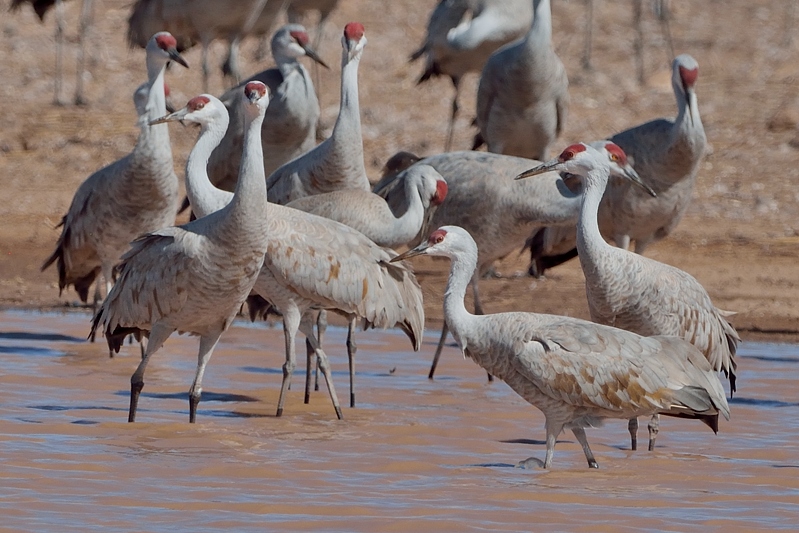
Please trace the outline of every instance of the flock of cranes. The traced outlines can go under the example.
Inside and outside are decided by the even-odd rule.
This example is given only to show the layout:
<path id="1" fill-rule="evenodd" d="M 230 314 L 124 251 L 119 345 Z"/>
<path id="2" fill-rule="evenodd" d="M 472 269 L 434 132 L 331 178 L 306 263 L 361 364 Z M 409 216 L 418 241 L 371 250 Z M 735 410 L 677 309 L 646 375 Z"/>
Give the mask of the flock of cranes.
<path id="1" fill-rule="evenodd" d="M 388 162 L 382 179 L 372 186 L 366 173 L 358 92 L 358 68 L 367 43 L 364 25 L 351 21 L 342 32 L 340 111 L 330 138 L 314 145 L 319 108 L 311 77 L 300 61 L 305 56 L 325 67 L 303 26 L 292 22 L 276 31 L 271 42 L 276 67 L 251 76 L 220 97 L 201 93 L 176 112 L 166 113 L 164 77 L 169 60 L 187 66 L 179 51 L 184 40 L 206 43 L 219 33 L 175 35 L 161 28 L 145 45 L 148 80 L 134 94 L 141 132 L 132 153 L 89 177 L 76 191 L 55 250 L 42 268 L 57 262 L 60 290 L 73 286 L 85 303 L 95 282 L 92 336 L 101 331 L 114 351 L 129 334 L 143 340 L 142 359 L 131 378 L 129 421 L 134 422 L 147 363 L 175 330 L 200 337 L 196 374 L 189 392 L 189 420 L 195 423 L 204 372 L 217 343 L 249 296 L 257 295 L 282 317 L 286 358 L 276 414 L 282 416 L 296 363 L 295 334 L 302 331 L 307 343 L 306 403 L 313 361 L 319 362 L 337 418 L 343 417 L 322 338 L 328 310 L 345 316 L 349 325 L 350 406 L 355 406 L 354 380 L 355 332 L 360 327 L 400 327 L 419 351 L 425 322 L 422 291 L 408 259 L 421 254 L 448 257 L 452 263 L 444 301 L 445 321 L 430 373 L 431 378 L 449 330 L 464 353 L 546 415 L 546 460 L 529 459 L 519 464 L 551 466 L 557 435 L 569 428 L 581 444 L 590 467 L 598 467 L 583 430 L 607 418 L 625 418 L 636 450 L 638 416 L 651 416 L 649 450 L 654 449 L 659 414 L 698 419 L 717 432 L 719 415 L 731 416 L 718 373 L 723 371 L 735 392 L 737 332 L 691 275 L 640 255 L 648 244 L 669 235 L 687 207 L 706 142 L 697 102 L 698 63 L 688 54 L 674 58 L 672 82 L 679 110 L 676 119 L 657 119 L 602 140 L 571 145 L 553 160 L 546 160 L 566 121 L 569 96 L 566 69 L 553 50 L 550 0 L 442 0 L 432 13 L 425 43 L 413 56 L 428 58 L 423 77 L 448 74 L 457 88 L 451 118 L 456 118 L 460 76 L 471 71 L 483 72 L 477 97 L 477 139 L 487 145 L 489 152 L 448 152 L 423 158 L 403 151 Z M 579 255 L 592 322 L 532 313 L 486 314 L 477 285 L 493 263 L 527 244 L 532 250 L 532 273 L 537 274 Z M 196 219 L 174 227 L 179 179 L 174 173 L 167 122 L 200 124 L 200 133 L 184 168 L 187 200 Z M 146 14 L 168 12 L 140 0 L 134 7 L 130 32 L 150 27 Z M 261 0 L 237 15 L 250 30 L 267 9 Z M 463 299 L 471 284 L 476 314 L 467 312 Z"/>

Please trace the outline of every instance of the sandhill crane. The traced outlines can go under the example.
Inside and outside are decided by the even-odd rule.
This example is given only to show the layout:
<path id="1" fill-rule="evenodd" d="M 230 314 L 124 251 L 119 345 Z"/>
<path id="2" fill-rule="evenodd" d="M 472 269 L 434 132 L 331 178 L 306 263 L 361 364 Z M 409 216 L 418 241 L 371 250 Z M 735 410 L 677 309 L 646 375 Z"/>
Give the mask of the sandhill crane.
<path id="1" fill-rule="evenodd" d="M 315 34 L 313 42 L 313 48 L 319 49 L 324 33 L 325 26 L 330 14 L 334 11 L 340 0 L 287 0 L 288 4 L 286 8 L 288 21 L 292 23 L 302 23 L 306 14 L 312 11 L 316 11 L 320 14 L 315 30 Z M 320 70 L 318 64 L 313 65 L 315 86 L 320 91 Z"/>
<path id="2" fill-rule="evenodd" d="M 131 378 L 129 422 L 135 421 L 138 399 L 144 384 L 144 372 L 151 357 L 175 330 L 200 336 L 197 371 L 189 393 L 189 421 L 195 422 L 205 368 L 222 333 L 228 329 L 244 300 L 251 290 L 262 267 L 267 246 L 267 230 L 265 178 L 261 164 L 260 132 L 269 98 L 267 87 L 258 81 L 245 85 L 245 143 L 239 180 L 232 200 L 225 208 L 208 216 L 177 227 L 167 227 L 139 237 L 122 259 L 118 281 L 94 317 L 92 332 L 102 326 L 110 348 L 118 351 L 126 335 L 132 333 L 149 336 L 145 355 Z"/>
<path id="3" fill-rule="evenodd" d="M 128 23 L 128 40 L 131 45 L 144 46 L 145 40 L 152 29 L 167 30 L 173 33 L 185 45 L 199 41 L 203 47 L 202 61 L 203 87 L 208 90 L 210 71 L 208 63 L 208 50 L 211 42 L 218 38 L 227 39 L 229 46 L 229 53 L 223 65 L 223 72 L 232 76 L 237 83 L 241 78 L 238 66 L 238 44 L 243 36 L 271 34 L 274 24 L 283 5 L 283 1 L 248 0 L 243 10 L 241 1 L 220 0 L 173 0 L 137 0 L 132 8 Z"/>
<path id="4" fill-rule="evenodd" d="M 296 24 L 288 24 L 279 29 L 272 38 L 271 48 L 276 67 L 265 70 L 251 77 L 247 81 L 257 80 L 266 84 L 273 96 L 267 113 L 262 134 L 265 172 L 267 176 L 282 165 L 310 151 L 316 144 L 316 128 L 320 113 L 318 101 L 308 72 L 298 59 L 305 56 L 328 68 L 309 43 L 308 34 L 303 26 Z M 240 87 L 234 87 L 219 98 L 225 103 L 231 118 L 231 124 L 220 146 L 213 152 L 209 165 L 209 174 L 214 184 L 225 190 L 233 190 L 238 173 L 238 164 L 241 152 L 242 135 L 240 107 L 238 103 L 242 93 Z"/>
<path id="5" fill-rule="evenodd" d="M 493 53 L 482 70 L 477 96 L 477 110 L 476 121 L 479 131 L 475 137 L 473 150 L 485 143 L 490 152 L 542 160 L 548 159 L 548 148 L 565 128 L 569 100 L 566 70 L 552 47 L 552 18 L 549 0 L 534 0 L 534 21 L 523 39 L 505 46 Z"/>
<path id="6" fill-rule="evenodd" d="M 147 122 L 165 113 L 164 72 L 169 60 L 188 66 L 177 51 L 175 38 L 167 32 L 159 32 L 150 39 L 146 51 L 148 78 L 146 105 L 139 109 L 138 125 L 142 129 L 136 145 L 130 154 L 95 172 L 80 185 L 74 196 L 69 209 L 59 225 L 63 228 L 54 252 L 43 264 L 42 271 L 57 261 L 60 291 L 73 284 L 81 300 L 86 304 L 90 287 L 101 271 L 105 282 L 107 295 L 113 276 L 113 270 L 132 240 L 142 234 L 174 223 L 178 189 L 178 179 L 174 172 L 168 130 L 166 126 L 150 127 Z M 94 303 L 99 302 L 101 289 L 99 279 L 95 288 Z"/>
<path id="7" fill-rule="evenodd" d="M 433 229 L 442 225 L 458 225 L 470 232 L 478 243 L 479 258 L 472 285 L 476 313 L 484 314 L 478 290 L 479 279 L 486 273 L 495 261 L 521 248 L 534 229 L 551 224 L 573 224 L 579 212 L 580 196 L 568 188 L 559 174 L 553 173 L 539 176 L 535 182 L 515 181 L 515 176 L 538 163 L 533 160 L 498 154 L 477 152 L 451 152 L 428 157 L 415 164 L 426 164 L 436 169 L 447 182 L 448 190 L 446 200 L 433 212 L 433 216 L 410 246 L 417 244 Z M 406 202 L 401 187 L 385 182 L 382 191 L 393 209 L 401 211 Z M 444 323 L 429 375 L 432 380 L 448 331 L 447 324 Z M 629 167 L 622 167 L 613 162 L 614 173 L 624 174 Z M 405 177 L 403 171 L 393 179 L 398 183 Z"/>
<path id="8" fill-rule="evenodd" d="M 599 226 L 603 235 L 625 250 L 633 240 L 636 253 L 643 253 L 648 245 L 664 238 L 676 227 L 689 205 L 700 162 L 706 146 L 706 138 L 698 108 L 695 87 L 698 76 L 698 63 L 690 55 L 682 54 L 673 61 L 672 84 L 679 112 L 675 119 L 657 119 L 626 130 L 611 137 L 611 141 L 621 147 L 632 161 L 635 169 L 645 183 L 657 193 L 656 199 L 625 181 L 611 178 L 599 211 Z M 576 255 L 574 226 L 541 229 L 531 242 L 531 274 L 539 276 L 557 264 Z"/>
<path id="9" fill-rule="evenodd" d="M 682 270 L 608 244 L 600 233 L 597 218 L 600 202 L 609 178 L 607 159 L 595 149 L 584 144 L 576 144 L 565 149 L 558 158 L 526 172 L 521 176 L 531 176 L 551 170 L 564 171 L 582 177 L 583 191 L 579 221 L 577 227 L 577 247 L 586 282 L 586 291 L 591 317 L 594 322 L 614 326 L 646 336 L 657 335 L 671 335 L 680 337 L 693 344 L 706 358 L 714 371 L 723 371 L 729 378 L 731 393 L 736 390 L 736 363 L 734 358 L 740 337 L 721 311 L 713 305 L 707 292 L 697 280 Z M 605 149 L 620 161 L 627 159 L 624 153 L 616 144 L 608 142 Z M 653 450 L 658 429 L 656 418 L 650 424 L 649 451 Z M 634 451 L 637 446 L 637 419 L 631 419 L 629 427 Z"/>
<path id="10" fill-rule="evenodd" d="M 633 0 L 633 23 L 635 27 L 636 35 L 634 43 L 635 59 L 638 83 L 643 84 L 645 80 L 644 59 L 643 0 Z M 584 50 L 581 62 L 584 70 L 590 70 L 594 67 L 591 62 L 593 16 L 594 8 L 594 0 L 585 0 L 586 6 L 586 18 L 584 34 Z M 667 0 L 652 0 L 653 10 L 657 17 L 667 41 L 670 59 L 675 56 L 674 46 L 669 24 L 670 14 Z"/>
<path id="11" fill-rule="evenodd" d="M 267 184 L 269 202 L 285 204 L 299 197 L 342 189 L 354 189 L 371 190 L 364 164 L 358 95 L 358 67 L 366 41 L 363 24 L 352 22 L 345 26 L 342 42 L 341 100 L 339 114 L 331 136 L 308 153 L 280 167 L 268 177 Z"/>
<path id="12" fill-rule="evenodd" d="M 364 318 L 368 325 L 382 328 L 398 325 L 409 335 L 415 350 L 419 349 L 423 332 L 424 320 L 421 290 L 411 270 L 405 265 L 389 265 L 388 261 L 395 254 L 376 245 L 356 230 L 333 221 L 280 205 L 269 205 L 266 258 L 253 290 L 280 310 L 283 316 L 286 345 L 286 363 L 277 414 L 282 414 L 286 391 L 295 366 L 294 340 L 298 329 L 305 335 L 314 353 L 318 356 L 338 418 L 342 416 L 330 375 L 328 361 L 313 330 L 311 309 L 332 309 L 347 315 L 353 325 L 356 318 Z M 223 136 L 227 123 L 227 113 L 224 105 L 212 95 L 199 95 L 183 109 L 156 121 L 161 122 L 182 120 L 202 124 L 201 134 L 187 161 L 186 171 L 187 189 L 193 209 L 198 216 L 207 216 L 230 202 L 231 193 L 215 188 L 208 179 L 205 166 L 211 151 Z M 350 384 L 352 389 L 354 367 L 350 352 Z M 354 393 L 351 388 L 351 403 L 354 407 Z M 306 384 L 306 403 L 310 394 Z M 351 341 L 351 328 L 348 349 Z"/>
<path id="13" fill-rule="evenodd" d="M 546 433 L 546 456 L 542 467 L 551 467 L 556 439 L 564 429 L 571 429 L 584 451 L 589 467 L 599 468 L 587 442 L 584 427 L 596 426 L 604 418 L 628 418 L 657 413 L 701 420 L 717 433 L 719 412 L 729 420 L 729 409 L 720 380 L 702 354 L 688 342 L 676 337 L 663 336 L 645 337 L 623 330 L 568 317 L 519 312 L 472 316 L 465 308 L 464 299 L 466 288 L 478 263 L 478 248 L 468 232 L 459 227 L 445 226 L 433 232 L 426 242 L 394 259 L 399 260 L 421 254 L 448 257 L 452 263 L 444 301 L 445 317 L 461 350 L 487 371 L 503 380 L 519 395 L 544 413 Z M 531 457 L 519 464 L 525 466 L 541 462 Z"/>
<path id="14" fill-rule="evenodd" d="M 447 192 L 447 183 L 435 169 L 427 165 L 417 165 L 408 171 L 404 179 L 405 197 L 410 200 L 408 207 L 400 217 L 396 216 L 382 197 L 370 191 L 354 190 L 343 190 L 299 198 L 286 205 L 290 207 L 337 221 L 356 229 L 380 246 L 394 248 L 406 244 L 416 237 L 422 227 L 427 211 L 430 207 L 439 205 L 445 200 Z"/>
<path id="15" fill-rule="evenodd" d="M 445 147 L 447 153 L 451 147 L 455 120 L 460 107 L 458 101 L 461 81 L 464 75 L 470 72 L 479 73 L 490 55 L 501 46 L 522 36 L 528 31 L 533 20 L 533 14 L 530 0 L 440 0 L 430 15 L 424 44 L 410 55 L 410 62 L 425 56 L 425 68 L 417 83 L 421 84 L 432 77 L 449 76 L 454 88 L 450 119 Z"/>
<path id="16" fill-rule="evenodd" d="M 12 0 L 10 8 L 13 12 L 18 9 L 24 4 L 30 4 L 42 23 L 46 14 L 51 8 L 55 7 L 56 24 L 55 33 L 56 55 L 54 79 L 54 102 L 57 106 L 62 104 L 61 95 L 61 89 L 63 77 L 63 50 L 65 19 L 64 14 L 63 0 Z M 78 105 L 87 104 L 83 94 L 83 81 L 85 69 L 85 44 L 91 21 L 91 16 L 93 4 L 93 0 L 83 0 L 80 14 L 78 40 L 77 70 L 74 103 Z"/>

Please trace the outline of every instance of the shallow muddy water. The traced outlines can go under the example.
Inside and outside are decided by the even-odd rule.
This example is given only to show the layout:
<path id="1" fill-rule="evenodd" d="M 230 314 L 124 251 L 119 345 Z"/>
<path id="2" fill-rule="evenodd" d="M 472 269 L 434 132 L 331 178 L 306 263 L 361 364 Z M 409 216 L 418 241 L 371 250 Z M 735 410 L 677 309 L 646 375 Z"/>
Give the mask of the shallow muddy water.
<path id="1" fill-rule="evenodd" d="M 197 424 L 189 425 L 187 393 L 196 365 L 197 339 L 174 335 L 149 364 L 136 423 L 127 424 L 129 379 L 139 360 L 138 346 L 125 346 L 119 356 L 108 358 L 104 342 L 87 343 L 89 315 L 0 311 L 0 530 L 39 531 L 411 531 L 626 531 L 649 530 L 675 531 L 799 529 L 799 346 L 744 343 L 739 352 L 739 391 L 731 402 L 732 421 L 722 421 L 718 436 L 699 422 L 663 418 L 656 452 L 630 452 L 626 421 L 612 420 L 587 434 L 601 469 L 588 470 L 582 451 L 570 433 L 561 434 L 551 471 L 513 468 L 522 458 L 544 456 L 543 416 L 500 382 L 486 383 L 485 373 L 451 346 L 444 351 L 435 382 L 426 377 L 437 332 L 429 332 L 421 353 L 413 353 L 405 336 L 397 331 L 359 333 L 356 382 L 357 408 L 344 407 L 344 420 L 336 420 L 324 385 L 303 405 L 304 357 L 300 358 L 282 418 L 274 417 L 281 376 L 283 338 L 281 328 L 237 322 L 221 341 L 206 373 Z M 349 405 L 344 329 L 330 328 L 325 340 L 341 405 Z M 645 419 L 638 440 L 646 441 Z"/>

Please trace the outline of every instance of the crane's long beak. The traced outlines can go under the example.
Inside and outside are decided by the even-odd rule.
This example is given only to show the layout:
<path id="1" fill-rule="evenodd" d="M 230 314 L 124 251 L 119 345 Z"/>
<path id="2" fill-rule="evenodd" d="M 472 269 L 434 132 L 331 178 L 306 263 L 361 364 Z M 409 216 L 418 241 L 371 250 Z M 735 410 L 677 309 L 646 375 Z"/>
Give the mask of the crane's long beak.
<path id="1" fill-rule="evenodd" d="M 657 197 L 656 192 L 652 188 L 642 181 L 640 177 L 631 165 L 626 165 L 623 169 L 624 177 L 625 177 L 643 189 L 649 194 L 653 197 Z"/>
<path id="2" fill-rule="evenodd" d="M 180 64 L 186 68 L 190 68 L 187 63 L 177 50 L 176 48 L 169 48 L 168 53 L 170 59 Z"/>
<path id="3" fill-rule="evenodd" d="M 427 240 L 416 247 L 398 255 L 390 260 L 391 263 L 396 262 L 420 255 L 424 255 L 428 247 L 431 246 Z"/>
<path id="4" fill-rule="evenodd" d="M 150 127 L 151 126 L 171 121 L 179 121 L 183 120 L 188 113 L 188 107 L 184 107 L 184 108 L 159 118 L 153 120 L 149 122 Z"/>
<path id="5" fill-rule="evenodd" d="M 561 162 L 557 159 L 553 159 L 538 166 L 531 169 L 525 171 L 516 176 L 514 180 L 518 180 L 542 174 L 546 172 L 552 171 L 556 170 L 556 168 Z"/>
<path id="6" fill-rule="evenodd" d="M 314 49 L 307 45 L 301 45 L 306 55 L 314 61 L 322 66 L 327 69 L 331 68 L 325 63 Z"/>

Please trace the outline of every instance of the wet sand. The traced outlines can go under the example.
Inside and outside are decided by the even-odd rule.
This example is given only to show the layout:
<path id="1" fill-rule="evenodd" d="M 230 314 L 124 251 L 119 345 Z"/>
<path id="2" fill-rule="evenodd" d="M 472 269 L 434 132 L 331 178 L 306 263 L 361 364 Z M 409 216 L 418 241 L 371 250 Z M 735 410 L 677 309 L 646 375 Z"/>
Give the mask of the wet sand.
<path id="1" fill-rule="evenodd" d="M 0 530 L 55 531 L 133 530 L 212 531 L 407 531 L 413 528 L 441 531 L 569 530 L 574 531 L 677 531 L 795 529 L 799 515 L 799 395 L 794 378 L 799 358 L 797 346 L 745 342 L 739 353 L 739 392 L 731 402 L 732 421 L 722 421 L 718 436 L 700 423 L 663 417 L 656 452 L 630 451 L 626 421 L 612 420 L 587 434 L 601 469 L 588 469 L 581 449 L 570 433 L 560 435 L 551 471 L 513 467 L 528 456 L 544 457 L 543 416 L 500 382 L 487 384 L 484 372 L 452 347 L 445 349 L 435 382 L 425 378 L 438 332 L 428 332 L 421 353 L 413 353 L 403 333 L 371 331 L 360 333 L 356 383 L 357 408 L 344 407 L 344 420 L 336 420 L 324 384 L 307 405 L 302 404 L 304 363 L 300 360 L 282 419 L 274 417 L 283 361 L 281 328 L 238 323 L 224 336 L 208 368 L 197 424 L 189 425 L 187 394 L 196 362 L 196 338 L 174 336 L 152 360 L 147 373 L 136 424 L 127 424 L 129 378 L 140 358 L 137 346 L 125 346 L 119 356 L 109 360 L 104 344 L 84 342 L 90 316 L 84 313 L 36 313 L 13 311 L 0 313 L 0 516 Z M 339 397 L 346 403 L 348 387 L 344 329 L 332 328 L 326 338 Z"/>

